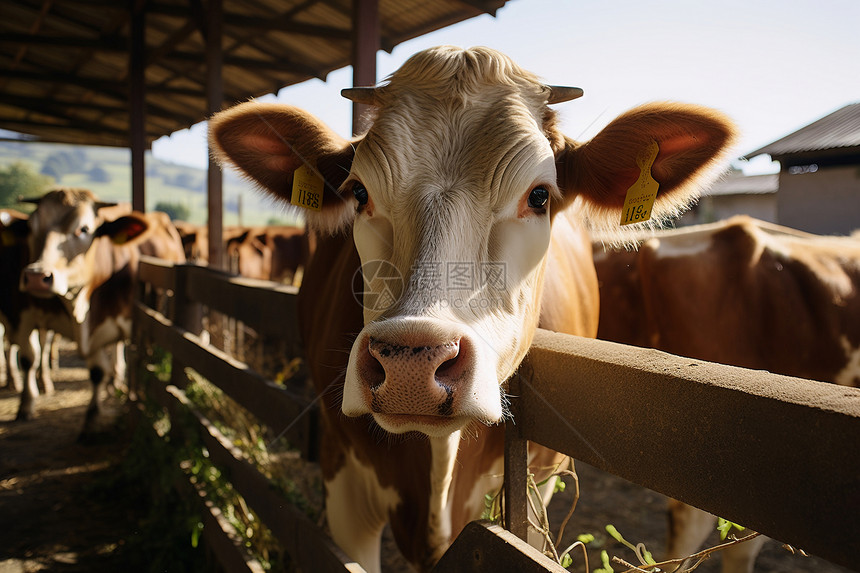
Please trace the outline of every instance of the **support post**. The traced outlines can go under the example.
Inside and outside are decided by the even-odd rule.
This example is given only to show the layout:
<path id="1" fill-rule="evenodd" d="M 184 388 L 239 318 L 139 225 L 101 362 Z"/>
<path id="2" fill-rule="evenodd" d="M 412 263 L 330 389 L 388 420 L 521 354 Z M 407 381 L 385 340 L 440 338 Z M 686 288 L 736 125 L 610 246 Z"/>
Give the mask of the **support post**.
<path id="1" fill-rule="evenodd" d="M 223 102 L 223 89 L 222 66 L 223 62 L 222 41 L 223 0 L 209 0 L 206 19 L 207 106 L 207 113 L 210 117 L 221 109 Z M 223 181 L 222 172 L 210 153 L 207 184 L 208 196 L 208 223 L 209 243 L 208 266 L 218 269 L 224 269 L 223 252 Z"/>
<path id="2" fill-rule="evenodd" d="M 376 82 L 376 55 L 380 47 L 380 39 L 379 0 L 353 0 L 352 54 L 353 86 L 373 86 Z M 357 135 L 365 131 L 368 126 L 361 120 L 370 107 L 364 104 L 353 103 L 353 134 Z"/>
<path id="3" fill-rule="evenodd" d="M 146 23 L 145 10 L 146 0 L 129 0 L 131 35 L 129 70 L 129 102 L 130 114 L 129 123 L 130 129 L 132 206 L 135 211 L 145 212 L 145 151 L 147 146 L 146 139 L 145 114 L 146 89 L 145 68 L 145 29 Z"/>
<path id="4" fill-rule="evenodd" d="M 513 420 L 506 420 L 505 425 L 504 489 L 504 525 L 506 529 L 521 539 L 527 541 L 528 531 L 528 488 L 527 484 L 528 468 L 528 441 L 521 436 L 519 427 L 516 425 L 518 398 L 512 398 L 511 405 Z M 519 373 L 515 373 L 509 381 L 509 394 L 515 397 L 520 395 Z"/>

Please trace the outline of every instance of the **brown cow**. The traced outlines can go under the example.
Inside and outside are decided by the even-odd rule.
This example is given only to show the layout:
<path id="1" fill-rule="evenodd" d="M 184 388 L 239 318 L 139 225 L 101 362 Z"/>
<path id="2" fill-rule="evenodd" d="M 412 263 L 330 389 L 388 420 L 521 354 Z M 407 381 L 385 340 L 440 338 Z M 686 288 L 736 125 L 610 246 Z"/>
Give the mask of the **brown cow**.
<path id="1" fill-rule="evenodd" d="M 174 220 L 173 223 L 180 236 L 185 256 L 188 262 L 206 262 L 208 259 L 208 229 L 205 225 L 201 225 L 179 220 Z"/>
<path id="2" fill-rule="evenodd" d="M 581 89 L 548 87 L 500 53 L 489 49 L 441 47 L 415 54 L 383 87 L 346 90 L 346 96 L 376 107 L 376 119 L 366 135 L 353 141 L 342 139 L 311 114 L 290 106 L 249 102 L 216 115 L 210 125 L 211 143 L 221 161 L 233 163 L 273 195 L 289 202 L 294 183 L 298 199 L 320 211 L 306 211 L 307 224 L 322 235 L 300 290 L 299 316 L 310 371 L 322 400 L 322 468 L 326 490 L 328 523 L 336 543 L 371 572 L 380 570 L 379 540 L 387 521 L 404 556 L 423 570 L 431 568 L 468 521 L 481 516 L 485 494 L 500 488 L 506 408 L 506 380 L 518 369 L 538 325 L 587 337 L 596 334 L 597 286 L 582 218 L 589 211 L 593 220 L 618 224 L 625 195 L 647 167 L 646 150 L 659 149 L 650 171 L 661 186 L 654 212 L 669 215 L 693 197 L 696 185 L 732 137 L 732 124 L 712 110 L 679 104 L 652 104 L 626 113 L 585 144 L 565 138 L 549 105 L 577 97 Z M 532 444 L 532 467 L 539 481 L 563 458 Z"/>
<path id="3" fill-rule="evenodd" d="M 20 289 L 29 295 L 32 303 L 22 312 L 18 343 L 21 347 L 21 365 L 27 379 L 23 389 L 17 418 L 24 421 L 34 416 L 34 350 L 21 333 L 29 332 L 36 328 L 48 328 L 74 340 L 82 357 L 86 359 L 93 384 L 93 396 L 87 411 L 84 432 L 91 430 L 100 408 L 99 392 L 104 382 L 114 372 L 116 343 L 130 335 L 131 306 L 139 251 L 134 244 L 145 239 L 149 224 L 146 217 L 134 213 L 122 216 L 112 221 L 104 221 L 98 211 L 108 205 L 98 201 L 90 190 L 61 188 L 51 191 L 39 200 L 37 208 L 29 218 L 29 263 L 20 274 Z"/>
<path id="4" fill-rule="evenodd" d="M 223 234 L 227 264 L 230 271 L 245 277 L 292 284 L 300 282 L 301 274 L 315 248 L 315 237 L 302 227 L 286 226 L 268 226 L 252 227 L 232 226 L 224 229 Z M 198 225 L 181 221 L 174 221 L 179 232 L 187 260 L 196 263 L 205 263 L 208 259 L 208 228 L 204 225 Z"/>
<path id="5" fill-rule="evenodd" d="M 639 252 L 596 248 L 594 258 L 600 285 L 601 312 L 598 338 L 662 350 L 672 354 L 821 381 L 860 386 L 860 241 L 852 238 L 816 236 L 741 216 L 719 223 L 664 232 L 643 240 Z M 670 504 L 671 523 L 668 556 L 681 557 L 697 550 L 714 527 L 715 517 L 673 500 Z M 750 573 L 764 537 L 724 552 L 723 572 Z"/>
<path id="6" fill-rule="evenodd" d="M 315 238 L 302 227 L 284 226 L 248 227 L 229 237 L 225 231 L 226 254 L 231 266 L 231 271 L 246 277 L 293 284 L 309 260 L 315 245 Z"/>

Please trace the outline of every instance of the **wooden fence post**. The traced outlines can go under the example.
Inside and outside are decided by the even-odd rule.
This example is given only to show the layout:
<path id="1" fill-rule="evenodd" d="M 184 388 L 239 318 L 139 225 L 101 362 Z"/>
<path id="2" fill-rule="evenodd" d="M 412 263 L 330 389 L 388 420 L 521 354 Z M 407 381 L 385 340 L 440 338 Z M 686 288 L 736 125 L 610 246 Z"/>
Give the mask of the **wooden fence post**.
<path id="1" fill-rule="evenodd" d="M 182 264 L 184 265 L 174 265 L 175 274 L 175 301 L 173 307 L 173 316 L 169 317 L 175 324 L 197 336 L 201 334 L 203 330 L 202 321 L 203 312 L 201 303 L 195 301 L 188 291 L 188 276 L 190 271 L 195 265 Z"/>
<path id="2" fill-rule="evenodd" d="M 520 392 L 519 373 L 515 373 L 509 381 L 509 387 L 508 394 L 512 396 L 511 405 L 513 420 L 507 420 L 505 426 L 504 494 L 504 524 L 506 529 L 521 539 L 527 540 L 528 528 L 528 507 L 527 496 L 528 454 L 527 441 L 521 437 L 519 428 L 516 424 L 518 417 L 518 398 Z"/>

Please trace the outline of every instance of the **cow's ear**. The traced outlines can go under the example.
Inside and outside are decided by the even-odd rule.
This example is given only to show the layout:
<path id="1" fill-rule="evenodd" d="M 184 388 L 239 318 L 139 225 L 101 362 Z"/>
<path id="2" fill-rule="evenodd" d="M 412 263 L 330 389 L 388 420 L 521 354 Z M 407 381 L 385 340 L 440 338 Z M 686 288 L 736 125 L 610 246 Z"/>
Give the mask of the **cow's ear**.
<path id="1" fill-rule="evenodd" d="M 22 244 L 26 240 L 29 233 L 29 228 L 27 219 L 21 219 L 10 216 L 7 212 L 0 211 L 0 245 L 7 247 L 18 244 Z"/>
<path id="2" fill-rule="evenodd" d="M 115 245 L 131 245 L 144 239 L 149 228 L 149 223 L 145 218 L 136 214 L 124 215 L 112 221 L 107 221 L 101 224 L 94 233 L 95 237 L 108 236 Z"/>
<path id="3" fill-rule="evenodd" d="M 311 195 L 308 204 L 319 209 L 306 208 L 302 211 L 310 227 L 332 233 L 350 222 L 355 212 L 353 203 L 342 198 L 337 191 L 349 173 L 354 153 L 354 143 L 342 138 L 314 116 L 298 108 L 281 104 L 247 102 L 215 115 L 209 122 L 209 137 L 210 147 L 219 163 L 234 165 L 269 193 L 289 205 L 293 194 L 294 177 L 299 169 L 303 168 L 297 177 L 308 183 Z M 320 202 L 314 202 L 316 190 L 321 191 Z"/>
<path id="4" fill-rule="evenodd" d="M 557 156 L 559 183 L 568 205 L 576 196 L 583 197 L 591 222 L 606 227 L 619 224 L 627 192 L 638 180 L 642 171 L 640 164 L 656 142 L 656 155 L 650 168 L 653 179 L 659 183 L 659 189 L 652 213 L 652 219 L 658 222 L 681 214 L 698 196 L 701 189 L 719 176 L 736 132 L 733 123 L 721 113 L 711 109 L 693 105 L 672 103 L 655 103 L 638 107 L 615 119 L 590 141 L 582 144 L 566 138 L 566 146 Z"/>

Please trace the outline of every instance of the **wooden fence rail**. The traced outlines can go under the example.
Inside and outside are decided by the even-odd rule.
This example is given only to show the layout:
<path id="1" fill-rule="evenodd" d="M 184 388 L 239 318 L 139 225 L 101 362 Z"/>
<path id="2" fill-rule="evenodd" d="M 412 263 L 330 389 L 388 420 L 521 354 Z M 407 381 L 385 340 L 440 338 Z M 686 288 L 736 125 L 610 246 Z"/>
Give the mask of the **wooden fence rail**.
<path id="1" fill-rule="evenodd" d="M 860 390 L 687 359 L 651 350 L 539 331 L 526 361 L 510 382 L 515 424 L 509 425 L 506 442 L 506 501 L 508 529 L 522 537 L 525 532 L 526 440 L 537 442 L 626 479 L 724 517 L 848 567 L 857 568 L 860 557 Z M 250 281 L 192 265 L 172 266 L 148 259 L 142 263 L 140 274 L 146 293 L 154 289 L 174 291 L 167 317 L 140 299 L 135 310 L 135 342 L 151 340 L 172 353 L 174 373 L 189 366 L 230 395 L 278 434 L 284 432 L 306 459 L 315 459 L 318 446 L 316 412 L 313 398 L 275 384 L 236 359 L 208 345 L 200 337 L 200 306 L 219 311 L 270 336 L 281 337 L 300 353 L 300 343 L 295 324 L 295 289 L 261 281 Z M 159 400 L 171 409 L 182 408 L 194 414 L 212 459 L 229 469 L 235 486 L 303 570 L 319 571 L 361 571 L 316 526 L 271 488 L 265 478 L 185 398 L 179 379 L 157 391 Z M 502 529 L 486 523 L 475 523 L 464 531 L 440 563 L 438 571 L 490 571 L 499 556 L 522 571 L 564 571 Z M 250 571 L 254 566 L 244 566 L 233 570 Z"/>
<path id="2" fill-rule="evenodd" d="M 540 331 L 518 376 L 513 405 L 518 438 L 532 440 L 638 484 L 739 523 L 834 562 L 856 570 L 860 560 L 860 389 L 687 359 L 652 350 Z"/>

